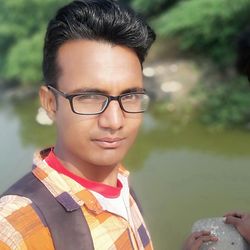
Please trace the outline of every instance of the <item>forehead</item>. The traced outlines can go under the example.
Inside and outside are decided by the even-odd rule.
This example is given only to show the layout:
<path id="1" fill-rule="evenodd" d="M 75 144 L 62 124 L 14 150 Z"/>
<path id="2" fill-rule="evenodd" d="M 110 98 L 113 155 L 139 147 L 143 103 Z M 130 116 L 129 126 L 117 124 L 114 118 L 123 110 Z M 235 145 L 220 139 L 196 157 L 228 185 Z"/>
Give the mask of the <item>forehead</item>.
<path id="1" fill-rule="evenodd" d="M 108 92 L 117 94 L 125 89 L 132 88 L 138 88 L 142 87 L 142 71 L 140 62 L 136 54 L 133 50 L 123 46 L 115 45 L 115 46 L 108 43 L 84 40 L 74 40 L 66 43 L 61 46 L 58 51 L 57 61 L 60 71 L 57 84 L 60 89 L 64 91 L 73 91 L 76 89 L 89 88 L 102 89 Z"/>

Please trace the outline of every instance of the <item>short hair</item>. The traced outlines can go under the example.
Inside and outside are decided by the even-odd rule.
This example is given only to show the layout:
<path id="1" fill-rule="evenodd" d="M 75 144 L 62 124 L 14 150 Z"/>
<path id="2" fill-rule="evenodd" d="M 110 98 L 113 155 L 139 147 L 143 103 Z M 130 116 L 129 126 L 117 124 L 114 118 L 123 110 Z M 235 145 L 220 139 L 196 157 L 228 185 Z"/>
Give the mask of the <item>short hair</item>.
<path id="1" fill-rule="evenodd" d="M 157 36 L 144 19 L 143 17 L 136 13 L 129 7 L 122 4 L 114 0 L 78 0 L 72 2 L 58 10 L 54 18 L 49 22 L 45 36 L 43 56 L 43 72 L 45 84 L 57 85 L 57 81 L 60 70 L 56 62 L 58 50 L 66 41 L 82 39 L 107 42 L 113 45 L 120 45 L 125 46 L 134 50 L 142 66 L 149 49 Z"/>

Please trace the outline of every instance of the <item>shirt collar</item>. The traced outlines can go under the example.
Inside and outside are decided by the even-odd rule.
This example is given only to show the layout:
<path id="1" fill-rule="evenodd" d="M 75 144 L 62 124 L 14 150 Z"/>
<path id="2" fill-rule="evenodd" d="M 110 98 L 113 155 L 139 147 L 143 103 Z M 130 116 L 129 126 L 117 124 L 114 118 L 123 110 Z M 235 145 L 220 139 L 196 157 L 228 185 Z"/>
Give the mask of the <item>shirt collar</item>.
<path id="1" fill-rule="evenodd" d="M 68 212 L 73 211 L 79 208 L 84 204 L 88 209 L 97 214 L 101 213 L 104 210 L 93 194 L 88 190 L 71 178 L 65 175 L 59 173 L 48 165 L 44 160 L 51 150 L 51 148 L 48 148 L 41 151 L 37 151 L 34 155 L 33 162 L 34 166 L 32 172 L 46 187 L 55 198 Z M 124 167 L 119 167 L 119 174 L 123 175 L 124 177 L 128 177 L 129 173 Z"/>
<path id="2" fill-rule="evenodd" d="M 45 160 L 47 164 L 59 173 L 63 174 L 69 177 L 77 182 L 84 187 L 92 191 L 94 191 L 98 193 L 107 198 L 116 198 L 120 196 L 120 193 L 123 186 L 120 180 L 118 178 L 117 181 L 117 186 L 115 187 L 111 186 L 101 183 L 89 180 L 85 178 L 78 176 L 71 172 L 63 165 L 55 154 L 53 148 L 46 157 Z"/>

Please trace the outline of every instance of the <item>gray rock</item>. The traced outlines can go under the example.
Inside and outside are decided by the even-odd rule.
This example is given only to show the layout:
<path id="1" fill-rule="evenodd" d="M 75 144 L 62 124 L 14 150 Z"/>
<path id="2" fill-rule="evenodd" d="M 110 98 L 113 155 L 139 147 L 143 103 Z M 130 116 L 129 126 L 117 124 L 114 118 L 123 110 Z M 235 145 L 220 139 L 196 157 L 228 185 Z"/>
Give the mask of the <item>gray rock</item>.
<path id="1" fill-rule="evenodd" d="M 192 232 L 204 230 L 209 231 L 214 235 L 220 239 L 216 242 L 210 243 L 203 243 L 202 248 L 201 246 L 200 250 L 246 250 L 250 249 L 249 246 L 243 238 L 235 228 L 234 226 L 230 225 L 224 223 L 224 218 L 222 217 L 218 217 L 214 218 L 208 218 L 199 220 L 193 224 L 192 231 Z"/>

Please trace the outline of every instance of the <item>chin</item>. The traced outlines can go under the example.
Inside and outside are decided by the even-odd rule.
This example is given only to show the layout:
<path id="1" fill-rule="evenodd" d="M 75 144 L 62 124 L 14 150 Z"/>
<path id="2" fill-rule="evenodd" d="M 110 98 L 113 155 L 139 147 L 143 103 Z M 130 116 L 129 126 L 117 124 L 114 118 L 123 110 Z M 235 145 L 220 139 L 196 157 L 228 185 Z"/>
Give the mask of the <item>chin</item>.
<path id="1" fill-rule="evenodd" d="M 123 159 L 125 154 L 123 154 L 121 155 L 115 152 L 107 152 L 101 155 L 100 153 L 99 155 L 95 160 L 96 164 L 94 165 L 104 166 L 108 167 L 109 166 L 115 166 L 119 164 L 120 164 Z"/>

